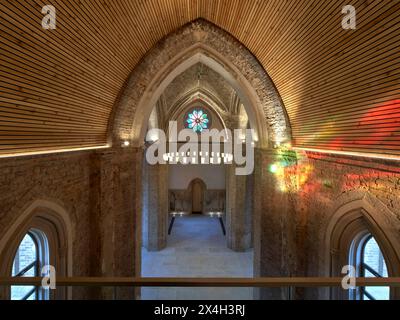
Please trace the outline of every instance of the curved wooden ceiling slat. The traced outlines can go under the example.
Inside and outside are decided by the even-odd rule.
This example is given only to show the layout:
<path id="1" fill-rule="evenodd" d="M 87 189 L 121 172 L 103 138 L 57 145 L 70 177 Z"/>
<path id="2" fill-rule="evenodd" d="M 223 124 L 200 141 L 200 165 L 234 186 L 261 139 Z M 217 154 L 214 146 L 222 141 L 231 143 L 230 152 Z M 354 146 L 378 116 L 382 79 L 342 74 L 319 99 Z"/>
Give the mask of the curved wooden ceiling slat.
<path id="1" fill-rule="evenodd" d="M 266 1 L 244 0 L 118 0 L 91 1 L 67 0 L 16 0 L 0 2 L 0 56 L 0 154 L 78 147 L 106 145 L 109 117 L 119 92 L 130 73 L 145 54 L 165 36 L 194 19 L 203 18 L 217 25 L 237 38 L 258 58 L 278 88 L 290 118 L 295 146 L 302 147 L 382 154 L 400 155 L 400 1 L 327 0 L 272 0 Z M 353 4 L 357 10 L 357 30 L 347 32 L 341 28 L 342 6 Z M 41 29 L 41 7 L 50 4 L 57 8 L 57 29 L 50 31 Z"/>

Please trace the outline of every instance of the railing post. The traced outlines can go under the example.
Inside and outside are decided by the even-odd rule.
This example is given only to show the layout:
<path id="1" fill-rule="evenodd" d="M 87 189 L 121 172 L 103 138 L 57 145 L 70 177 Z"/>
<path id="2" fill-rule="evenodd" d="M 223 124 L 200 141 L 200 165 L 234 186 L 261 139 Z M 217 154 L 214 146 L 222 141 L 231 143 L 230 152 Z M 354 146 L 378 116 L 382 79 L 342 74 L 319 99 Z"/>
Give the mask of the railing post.
<path id="1" fill-rule="evenodd" d="M 294 294 L 293 294 L 295 290 L 296 289 L 292 286 L 289 286 L 287 289 L 287 300 L 294 300 Z"/>

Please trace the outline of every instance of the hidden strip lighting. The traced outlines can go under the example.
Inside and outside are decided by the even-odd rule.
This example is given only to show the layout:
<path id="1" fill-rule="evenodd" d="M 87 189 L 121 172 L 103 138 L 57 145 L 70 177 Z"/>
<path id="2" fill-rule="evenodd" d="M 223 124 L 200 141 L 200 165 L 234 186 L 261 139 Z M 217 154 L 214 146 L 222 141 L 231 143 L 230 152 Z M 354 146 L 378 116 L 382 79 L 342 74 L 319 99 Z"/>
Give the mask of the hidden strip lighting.
<path id="1" fill-rule="evenodd" d="M 0 159 L 6 158 L 21 157 L 37 156 L 44 155 L 48 155 L 62 153 L 85 151 L 96 150 L 107 149 L 111 147 L 108 143 L 107 145 L 105 145 L 90 147 L 69 148 L 65 149 L 55 149 L 39 151 L 26 152 L 16 153 L 12 153 L 8 154 L 0 155 Z"/>
<path id="2" fill-rule="evenodd" d="M 299 151 L 312 152 L 327 154 L 332 154 L 348 156 L 360 157 L 367 158 L 379 159 L 396 161 L 400 161 L 400 156 L 398 156 L 387 154 L 388 155 L 382 154 L 368 153 L 360 152 L 342 151 L 338 150 L 324 149 L 307 148 L 299 147 L 293 147 L 293 150 Z"/>

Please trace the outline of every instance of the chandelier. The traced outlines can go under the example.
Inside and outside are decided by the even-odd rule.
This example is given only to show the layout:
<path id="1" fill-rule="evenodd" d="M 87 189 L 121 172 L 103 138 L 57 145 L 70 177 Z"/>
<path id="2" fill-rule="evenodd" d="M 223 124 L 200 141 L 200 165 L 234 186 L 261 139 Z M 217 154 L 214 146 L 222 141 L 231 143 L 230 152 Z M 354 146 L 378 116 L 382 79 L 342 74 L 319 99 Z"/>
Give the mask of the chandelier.
<path id="1" fill-rule="evenodd" d="M 228 153 L 212 152 L 199 152 L 193 151 L 195 152 L 177 152 L 167 153 L 163 155 L 163 160 L 168 163 L 173 164 L 186 164 L 184 165 L 190 164 L 194 165 L 197 164 L 210 164 L 214 165 L 227 164 L 232 164 L 233 158 L 233 154 Z"/>

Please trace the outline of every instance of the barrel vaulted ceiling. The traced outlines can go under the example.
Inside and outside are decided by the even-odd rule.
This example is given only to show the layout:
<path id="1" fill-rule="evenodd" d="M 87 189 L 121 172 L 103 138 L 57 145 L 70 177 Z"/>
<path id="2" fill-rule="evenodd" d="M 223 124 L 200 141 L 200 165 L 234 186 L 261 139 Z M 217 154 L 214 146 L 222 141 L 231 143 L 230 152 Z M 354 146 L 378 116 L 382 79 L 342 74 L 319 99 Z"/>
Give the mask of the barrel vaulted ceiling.
<path id="1" fill-rule="evenodd" d="M 261 63 L 276 85 L 289 115 L 293 136 L 293 144 L 298 147 L 396 155 L 400 155 L 400 1 L 380 0 L 286 0 L 117 0 L 0 0 L 0 60 L 0 154 L 80 147 L 92 147 L 106 144 L 108 123 L 112 109 L 119 93 L 129 75 L 144 55 L 164 37 L 190 21 L 200 18 L 210 21 L 235 37 L 247 47 Z M 45 30 L 41 28 L 42 6 L 50 4 L 57 8 L 57 30 Z M 349 4 L 354 5 L 357 10 L 357 30 L 345 30 L 341 27 L 342 7 Z"/>

